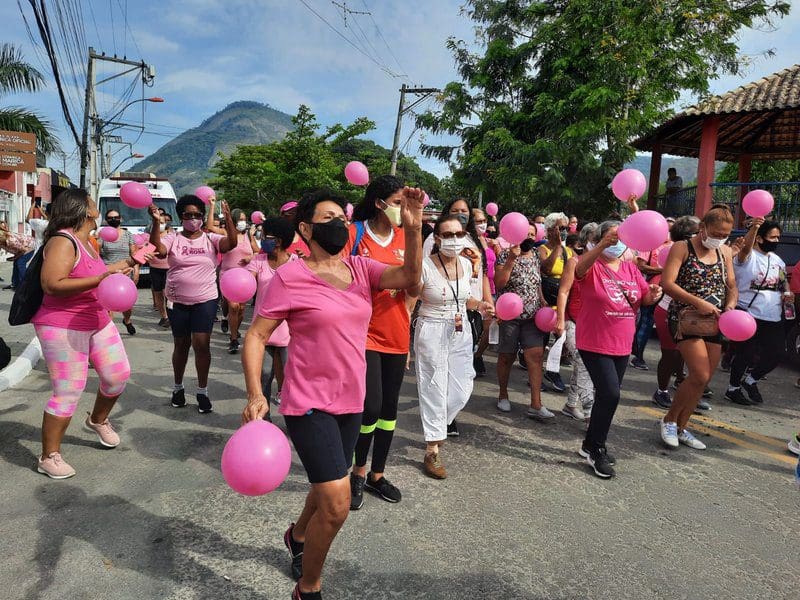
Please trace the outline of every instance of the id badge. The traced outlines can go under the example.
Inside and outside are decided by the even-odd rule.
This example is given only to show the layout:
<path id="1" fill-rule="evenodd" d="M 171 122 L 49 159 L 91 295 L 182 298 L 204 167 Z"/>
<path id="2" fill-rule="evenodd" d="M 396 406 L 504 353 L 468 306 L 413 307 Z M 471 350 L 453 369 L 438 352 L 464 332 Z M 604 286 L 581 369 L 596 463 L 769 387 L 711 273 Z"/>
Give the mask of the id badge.
<path id="1" fill-rule="evenodd" d="M 454 320 L 455 324 L 455 331 L 458 332 L 462 332 L 463 330 L 463 318 L 461 314 L 462 313 L 457 313 Z"/>

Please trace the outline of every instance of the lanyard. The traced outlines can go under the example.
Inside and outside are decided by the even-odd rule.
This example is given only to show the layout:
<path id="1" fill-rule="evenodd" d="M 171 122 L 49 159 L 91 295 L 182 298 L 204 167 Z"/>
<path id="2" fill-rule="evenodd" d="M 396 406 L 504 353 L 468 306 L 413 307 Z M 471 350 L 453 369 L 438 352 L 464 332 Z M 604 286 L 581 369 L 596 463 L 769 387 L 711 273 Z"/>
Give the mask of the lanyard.
<path id="1" fill-rule="evenodd" d="M 457 312 L 460 312 L 460 306 L 458 296 L 459 290 L 458 263 L 456 266 L 456 286 L 454 291 L 449 279 L 449 274 L 445 265 L 442 260 L 440 255 L 437 254 L 437 257 L 445 272 L 445 278 L 447 282 L 448 286 L 453 294 L 457 309 Z"/>

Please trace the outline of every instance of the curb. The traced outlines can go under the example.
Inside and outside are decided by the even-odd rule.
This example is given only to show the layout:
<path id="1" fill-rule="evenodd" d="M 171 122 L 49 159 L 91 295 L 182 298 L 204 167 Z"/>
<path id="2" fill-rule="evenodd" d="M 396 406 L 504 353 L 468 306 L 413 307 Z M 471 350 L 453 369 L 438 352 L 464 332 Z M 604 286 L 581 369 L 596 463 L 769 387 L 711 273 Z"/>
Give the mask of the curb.
<path id="1" fill-rule="evenodd" d="M 34 337 L 20 356 L 4 369 L 0 373 L 0 393 L 17 385 L 27 376 L 42 357 L 42 351 L 38 337 Z"/>

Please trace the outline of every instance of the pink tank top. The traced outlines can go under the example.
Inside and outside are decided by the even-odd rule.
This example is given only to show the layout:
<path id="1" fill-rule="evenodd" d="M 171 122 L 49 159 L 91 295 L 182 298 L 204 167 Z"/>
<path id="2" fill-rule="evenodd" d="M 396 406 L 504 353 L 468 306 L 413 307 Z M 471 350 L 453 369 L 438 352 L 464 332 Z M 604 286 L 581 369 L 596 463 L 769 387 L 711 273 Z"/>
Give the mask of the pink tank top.
<path id="1" fill-rule="evenodd" d="M 79 331 L 95 331 L 104 328 L 110 321 L 109 313 L 100 305 L 97 296 L 97 289 L 93 289 L 68 296 L 52 296 L 44 293 L 42 304 L 31 322 L 36 325 L 43 325 Z M 107 271 L 107 267 L 99 257 L 91 254 L 71 230 L 62 230 L 58 233 L 65 234 L 73 240 L 77 247 L 77 259 L 68 278 L 80 278 L 100 276 Z"/>
<path id="2" fill-rule="evenodd" d="M 253 256 L 253 250 L 249 239 L 246 234 L 240 234 L 237 246 L 226 253 L 222 254 L 222 258 L 220 267 L 220 271 L 223 272 L 233 268 L 242 267 L 247 267 L 239 263 L 244 259 Z"/>

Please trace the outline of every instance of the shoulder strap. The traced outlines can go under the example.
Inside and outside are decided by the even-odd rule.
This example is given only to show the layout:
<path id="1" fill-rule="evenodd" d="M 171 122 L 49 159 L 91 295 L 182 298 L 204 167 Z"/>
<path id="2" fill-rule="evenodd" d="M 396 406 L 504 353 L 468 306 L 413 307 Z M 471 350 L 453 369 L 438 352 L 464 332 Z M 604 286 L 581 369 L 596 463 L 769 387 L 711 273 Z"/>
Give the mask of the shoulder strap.
<path id="1" fill-rule="evenodd" d="M 771 257 L 767 254 L 768 261 L 767 262 L 767 266 L 765 270 L 765 274 L 761 281 L 758 285 L 756 290 L 747 307 L 747 311 L 751 308 L 756 298 L 762 289 L 765 282 L 769 274 L 770 263 Z"/>
<path id="2" fill-rule="evenodd" d="M 353 246 L 351 250 L 351 256 L 358 256 L 358 247 L 365 233 L 365 228 L 364 221 L 355 221 L 356 231 L 356 235 Z"/>

